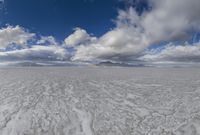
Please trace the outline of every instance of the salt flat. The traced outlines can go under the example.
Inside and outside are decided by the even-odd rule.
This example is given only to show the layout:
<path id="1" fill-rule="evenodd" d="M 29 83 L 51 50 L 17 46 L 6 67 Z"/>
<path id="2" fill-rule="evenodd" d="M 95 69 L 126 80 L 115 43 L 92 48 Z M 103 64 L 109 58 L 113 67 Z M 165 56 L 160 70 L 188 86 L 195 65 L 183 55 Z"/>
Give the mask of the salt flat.
<path id="1" fill-rule="evenodd" d="M 56 67 L 52 68 L 48 67 L 27 68 L 14 68 L 0 69 L 0 135 L 200 135 L 200 69 L 196 68 L 126 68 L 108 67 L 104 68 L 86 67 Z"/>

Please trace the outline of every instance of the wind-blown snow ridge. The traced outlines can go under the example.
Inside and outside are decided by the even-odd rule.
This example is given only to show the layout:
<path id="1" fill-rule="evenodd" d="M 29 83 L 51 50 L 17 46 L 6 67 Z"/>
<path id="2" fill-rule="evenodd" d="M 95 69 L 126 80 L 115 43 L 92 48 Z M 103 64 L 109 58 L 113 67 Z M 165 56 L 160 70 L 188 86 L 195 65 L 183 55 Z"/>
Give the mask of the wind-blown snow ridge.
<path id="1" fill-rule="evenodd" d="M 75 68 L 65 67 L 43 68 L 16 68 L 0 69 L 0 134 L 3 135 L 142 135 L 196 135 L 200 134 L 200 73 L 198 68 L 143 68 L 122 68 L 118 67 L 94 68 Z"/>

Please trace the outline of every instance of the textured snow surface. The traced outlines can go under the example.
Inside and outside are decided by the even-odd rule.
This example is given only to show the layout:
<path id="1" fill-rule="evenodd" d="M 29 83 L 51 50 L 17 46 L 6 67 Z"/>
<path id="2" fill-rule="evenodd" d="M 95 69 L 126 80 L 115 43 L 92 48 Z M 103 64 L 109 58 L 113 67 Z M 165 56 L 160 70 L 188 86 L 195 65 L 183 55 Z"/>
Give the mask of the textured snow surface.
<path id="1" fill-rule="evenodd" d="M 18 68 L 0 69 L 0 135 L 200 135 L 200 69 L 194 68 L 110 68 L 70 68 L 66 67 L 60 68 Z"/>

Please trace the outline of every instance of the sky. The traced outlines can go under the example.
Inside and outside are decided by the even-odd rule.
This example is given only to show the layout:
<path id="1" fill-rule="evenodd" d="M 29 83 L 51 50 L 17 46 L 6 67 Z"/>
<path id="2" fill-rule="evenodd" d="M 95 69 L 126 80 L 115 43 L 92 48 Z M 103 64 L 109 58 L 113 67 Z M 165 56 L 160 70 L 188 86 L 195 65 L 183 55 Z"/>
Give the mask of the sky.
<path id="1" fill-rule="evenodd" d="M 18 25 L 22 26 L 32 31 L 39 33 L 43 35 L 52 35 L 61 40 L 66 36 L 70 34 L 75 27 L 79 27 L 89 30 L 87 31 L 93 33 L 96 35 L 101 35 L 105 32 L 109 30 L 114 25 L 110 19 L 116 16 L 117 12 L 118 2 L 115 0 L 108 0 L 110 1 L 100 0 L 95 1 L 89 0 L 48 0 L 48 2 L 44 0 L 5 0 L 4 4 L 6 9 L 6 12 L 2 19 L 2 25 L 9 24 L 13 26 Z"/>
<path id="2" fill-rule="evenodd" d="M 199 64 L 200 60 L 200 2 L 199 0 L 111 0 L 48 0 L 48 2 L 44 0 L 0 0 L 0 63 L 29 61 L 34 63 L 39 62 L 47 63 L 51 62 L 96 63 L 108 61 L 118 63 L 138 64 L 173 63 Z"/>

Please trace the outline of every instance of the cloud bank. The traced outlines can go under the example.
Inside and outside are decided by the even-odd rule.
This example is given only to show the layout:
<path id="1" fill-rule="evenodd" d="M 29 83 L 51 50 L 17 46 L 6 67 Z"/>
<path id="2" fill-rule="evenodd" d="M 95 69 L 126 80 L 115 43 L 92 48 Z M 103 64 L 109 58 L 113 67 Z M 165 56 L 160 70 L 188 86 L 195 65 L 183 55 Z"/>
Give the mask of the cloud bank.
<path id="1" fill-rule="evenodd" d="M 2 61 L 9 60 L 54 60 L 52 61 L 61 60 L 67 60 L 69 56 L 67 51 L 63 48 L 58 46 L 46 46 L 34 45 L 33 47 L 24 49 L 8 51 L 4 52 L 0 52 L 0 60 L 4 60 Z"/>
<path id="2" fill-rule="evenodd" d="M 6 28 L 2 28 L 0 31 L 0 49 L 1 47 L 0 56 L 0 61 L 20 61 L 28 60 L 33 61 L 37 60 L 44 61 L 61 61 L 68 60 L 69 58 L 69 54 L 67 50 L 56 42 L 55 38 L 51 36 L 46 36 L 48 37 L 43 36 L 36 40 L 36 35 L 35 33 L 31 33 L 27 31 L 23 28 L 19 26 L 11 27 L 13 26 L 7 26 Z"/>
<path id="3" fill-rule="evenodd" d="M 181 62 L 200 62 L 200 42 L 197 43 L 193 45 L 192 46 L 188 44 L 182 45 L 176 45 L 176 46 L 172 44 L 167 45 L 163 50 L 159 51 L 154 50 L 147 52 L 147 54 L 139 58 L 141 60 L 146 61 L 157 62 L 162 61 L 162 62 L 166 61 Z"/>
<path id="4" fill-rule="evenodd" d="M 88 61 L 98 59 L 104 59 L 119 60 L 128 58 L 133 59 L 140 57 L 144 51 L 146 49 L 150 46 L 157 43 L 166 41 L 187 40 L 195 31 L 199 31 L 200 27 L 200 15 L 197 13 L 200 13 L 200 7 L 199 9 L 200 1 L 198 0 L 166 0 L 149 0 L 148 2 L 152 9 L 143 13 L 142 15 L 138 15 L 134 8 L 130 8 L 126 11 L 120 10 L 116 22 L 116 27 L 99 38 L 94 42 L 86 43 L 80 43 L 80 46 L 76 47 L 76 53 L 72 60 L 79 60 Z"/>
<path id="5" fill-rule="evenodd" d="M 63 61 L 74 61 L 91 62 L 98 61 L 133 62 L 137 61 L 142 62 L 166 62 L 170 61 L 175 62 L 200 62 L 200 42 L 196 40 L 196 43 L 186 43 L 192 36 L 194 34 L 200 31 L 200 0 L 147 0 L 149 9 L 139 14 L 135 8 L 131 7 L 125 10 L 119 10 L 117 18 L 115 20 L 116 27 L 107 32 L 100 37 L 96 37 L 85 30 L 81 28 L 75 28 L 73 33 L 67 37 L 60 44 L 53 36 L 41 36 L 37 39 L 37 34 L 31 33 L 25 29 L 19 26 L 10 26 L 0 29 L 0 60 L 4 61 L 9 60 L 50 60 L 54 61 L 58 60 Z M 160 44 L 166 42 L 168 43 L 163 48 L 154 47 L 155 44 L 159 45 Z M 180 41 L 184 44 L 177 44 L 176 41 Z M 133 1 L 126 0 L 126 2 L 132 3 Z M 69 51 L 72 47 L 74 51 Z"/>

